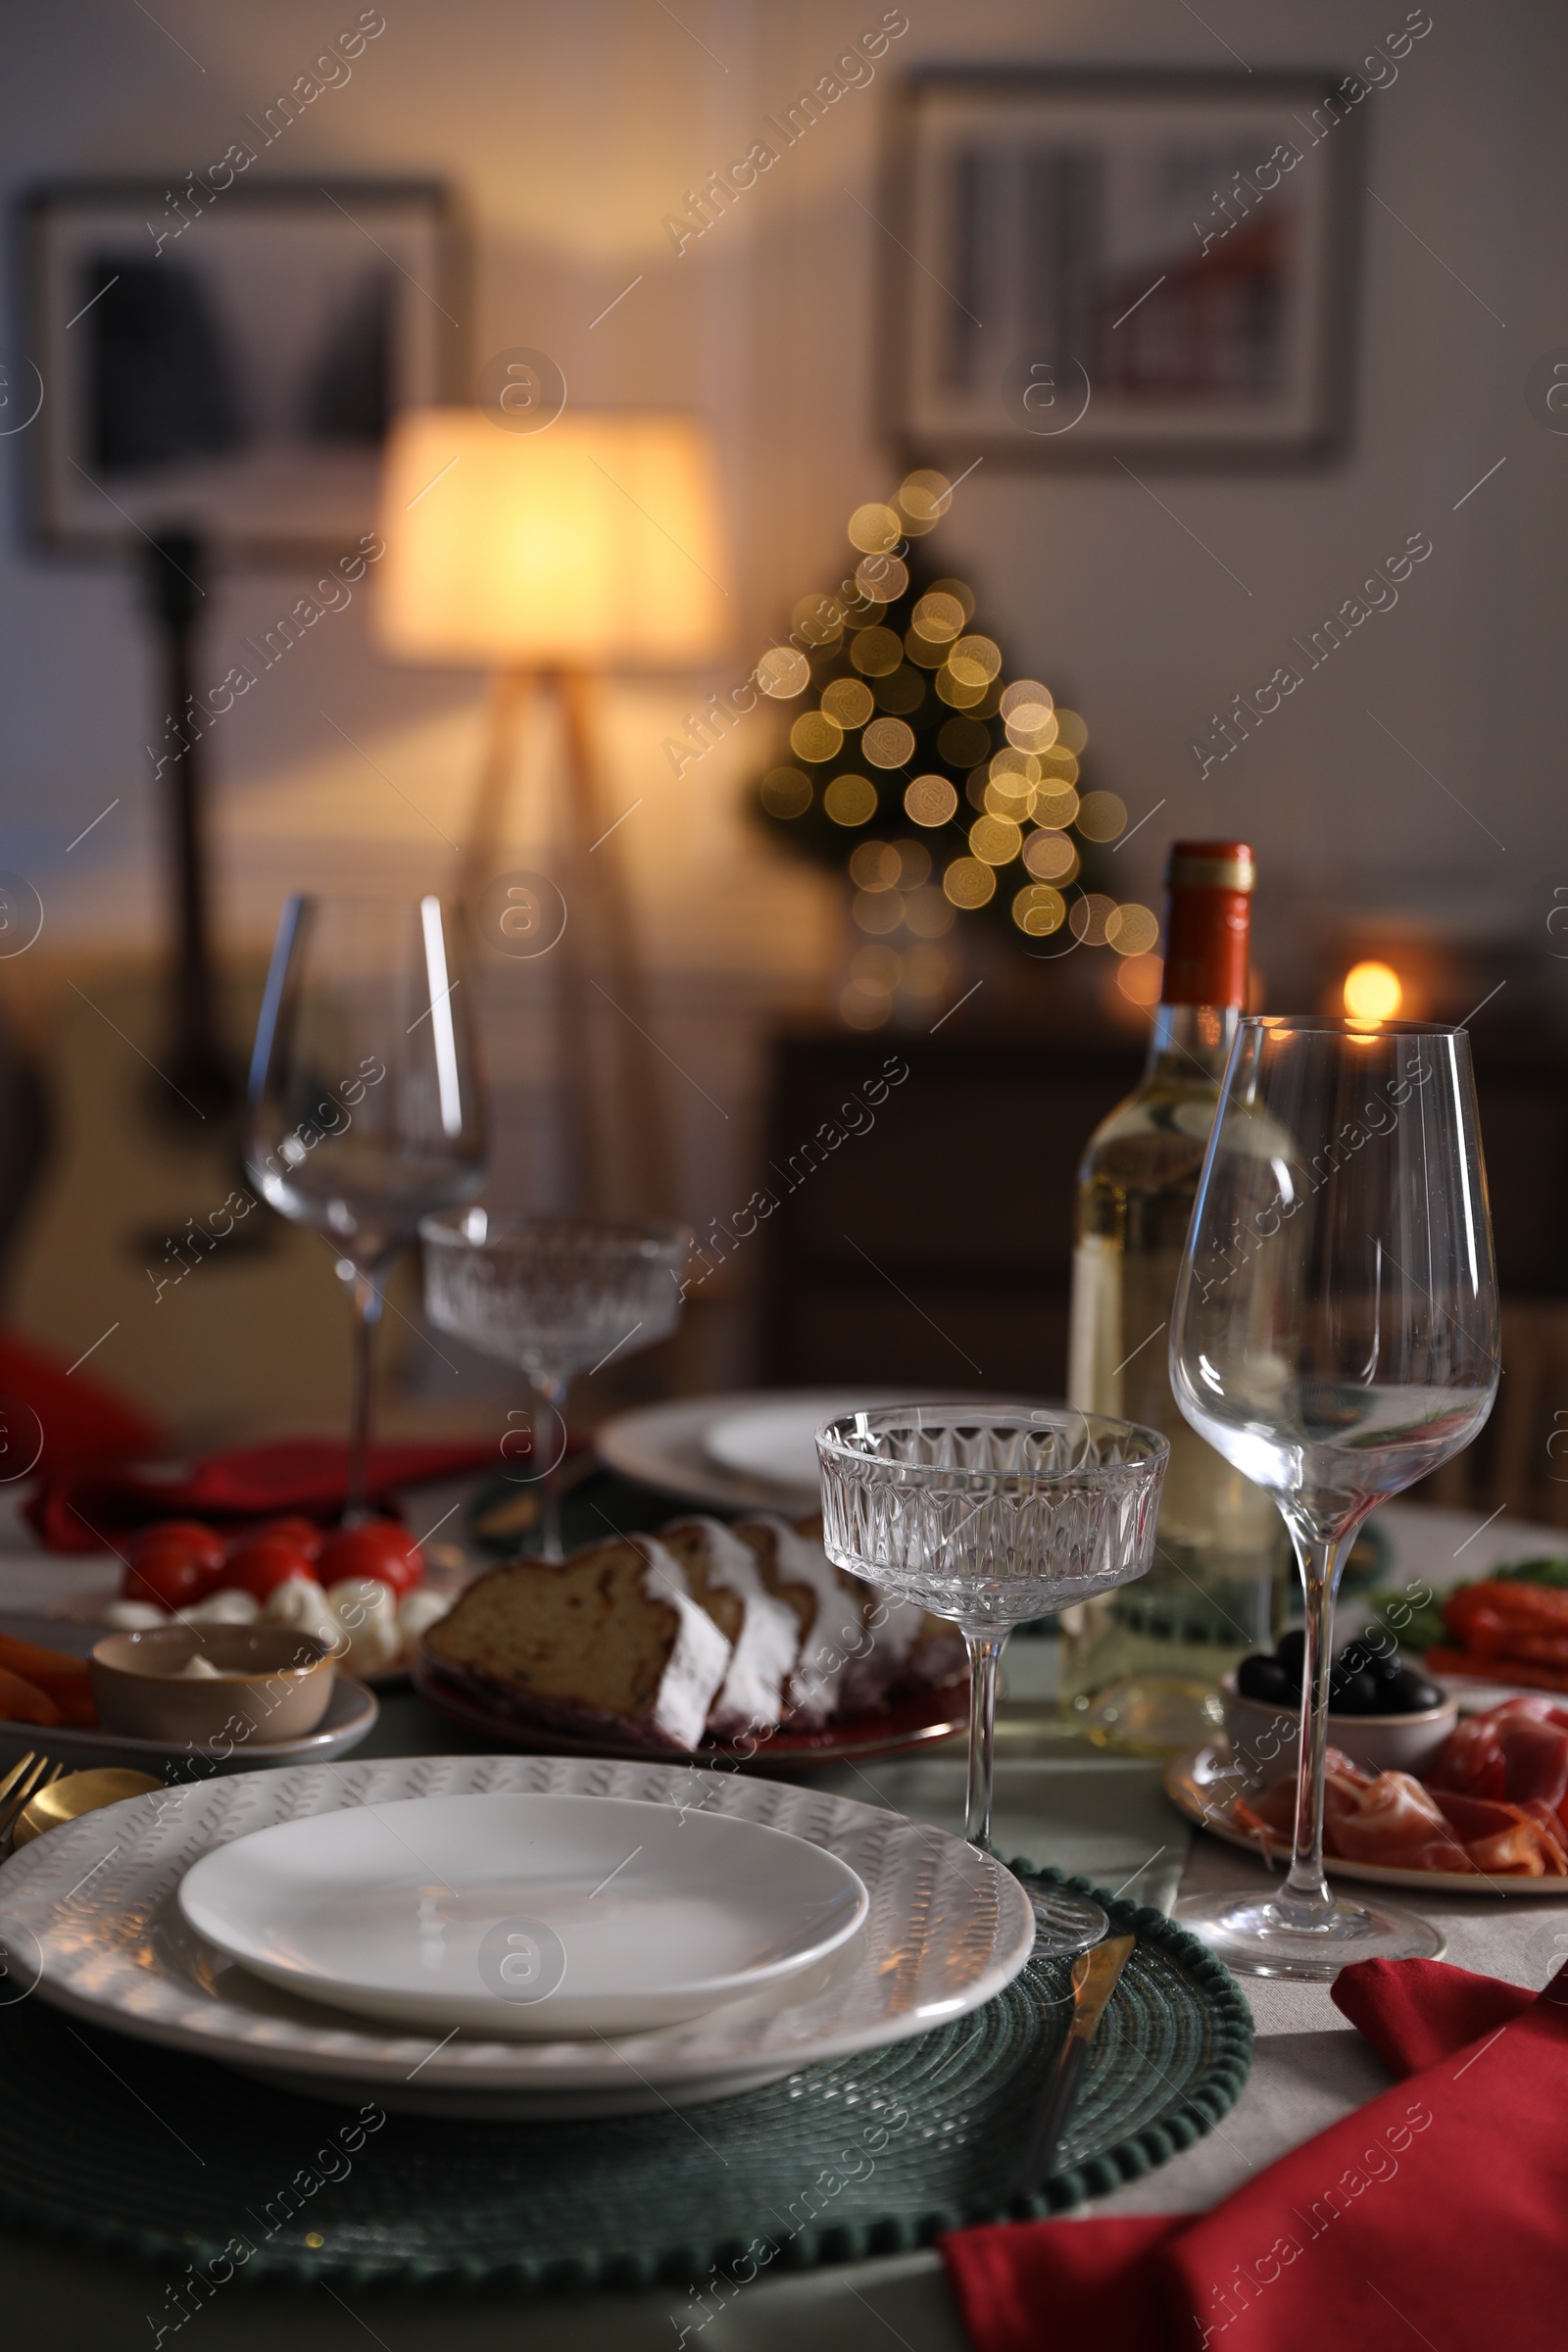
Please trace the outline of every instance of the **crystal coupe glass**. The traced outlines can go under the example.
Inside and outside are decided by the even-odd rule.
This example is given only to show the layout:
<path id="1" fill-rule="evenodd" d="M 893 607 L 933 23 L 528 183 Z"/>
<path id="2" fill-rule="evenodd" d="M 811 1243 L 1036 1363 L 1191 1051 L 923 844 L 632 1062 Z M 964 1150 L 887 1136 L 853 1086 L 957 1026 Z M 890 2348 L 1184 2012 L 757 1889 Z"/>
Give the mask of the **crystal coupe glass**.
<path id="1" fill-rule="evenodd" d="M 1152 1561 L 1158 1497 L 1170 1449 L 1166 1439 L 1152 1430 L 1071 1408 L 1024 1403 L 1011 1405 L 923 1404 L 859 1410 L 817 1431 L 825 1549 L 838 1566 L 960 1627 L 971 1670 L 966 1838 L 990 1853 L 997 1666 L 1012 1627 L 1098 1595 L 1147 1573 Z M 1035 1896 L 1038 1949 L 1055 1953 L 1084 1949 L 1106 1934 L 1106 1915 L 1093 1902 L 1062 1894 Z"/>
<path id="2" fill-rule="evenodd" d="M 692 1235 L 679 1224 L 504 1215 L 478 1205 L 421 1222 L 426 1308 L 433 1323 L 478 1349 L 519 1366 L 533 1391 L 532 1408 L 502 1444 L 508 1458 L 528 1457 L 528 1476 L 542 1481 L 541 1557 L 558 1562 L 564 1557 L 557 1472 L 565 1450 L 564 1404 L 571 1377 L 629 1351 L 635 1352 L 664 1339 L 676 1327 Z"/>
<path id="3" fill-rule="evenodd" d="M 1170 1341 L 1171 1383 L 1181 1411 L 1212 1447 L 1273 1496 L 1296 1549 L 1304 1588 L 1306 1635 L 1293 1867 L 1277 1894 L 1185 1897 L 1175 1913 L 1236 1971 L 1309 1980 L 1329 1979 L 1349 1960 L 1436 1956 L 1444 1939 L 1414 1915 L 1335 1900 L 1323 1873 L 1325 1763 L 1333 1605 L 1345 1558 L 1370 1511 L 1467 1446 L 1489 1415 L 1498 1384 L 1498 1308 L 1474 1084 L 1465 1030 L 1314 1016 L 1245 1019 L 1231 1052 L 1177 1287 Z"/>

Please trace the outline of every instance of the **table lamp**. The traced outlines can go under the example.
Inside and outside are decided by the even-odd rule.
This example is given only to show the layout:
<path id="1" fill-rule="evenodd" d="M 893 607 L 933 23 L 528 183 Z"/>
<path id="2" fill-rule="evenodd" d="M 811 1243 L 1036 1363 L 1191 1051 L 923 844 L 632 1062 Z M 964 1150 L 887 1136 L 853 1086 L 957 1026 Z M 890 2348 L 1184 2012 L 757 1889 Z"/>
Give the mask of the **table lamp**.
<path id="1" fill-rule="evenodd" d="M 557 702 L 564 756 L 564 931 L 554 950 L 558 1044 L 574 1148 L 576 1204 L 595 1212 L 655 1213 L 674 1208 L 672 1156 L 613 826 L 623 811 L 604 806 L 593 751 L 594 683 L 612 671 L 690 670 L 714 658 L 725 637 L 716 472 L 706 428 L 687 416 L 634 412 L 568 413 L 534 434 L 506 430 L 484 409 L 425 408 L 403 415 L 391 431 L 384 464 L 376 625 L 382 646 L 401 661 L 491 670 L 487 743 L 460 875 L 460 893 L 471 906 L 496 873 L 522 714 L 535 692 Z"/>

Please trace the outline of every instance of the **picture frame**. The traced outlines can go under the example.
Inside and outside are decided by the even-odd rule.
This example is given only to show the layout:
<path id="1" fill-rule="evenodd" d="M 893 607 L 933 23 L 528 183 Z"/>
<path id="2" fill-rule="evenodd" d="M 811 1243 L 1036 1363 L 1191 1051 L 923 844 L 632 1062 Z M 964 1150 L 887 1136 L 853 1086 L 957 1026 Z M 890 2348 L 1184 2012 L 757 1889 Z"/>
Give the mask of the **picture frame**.
<path id="1" fill-rule="evenodd" d="M 1361 146 L 1370 82 L 1325 71 L 1263 73 L 930 66 L 906 77 L 891 100 L 881 220 L 877 404 L 881 425 L 905 464 L 1073 468 L 1119 464 L 1189 467 L 1286 467 L 1325 462 L 1348 446 L 1353 387 Z"/>
<path id="2" fill-rule="evenodd" d="M 79 178 L 35 188 L 20 201 L 22 345 L 44 389 L 35 431 L 24 436 L 26 526 L 35 543 L 60 554 L 102 560 L 172 528 L 191 531 L 227 563 L 286 566 L 352 544 L 374 523 L 382 439 L 397 409 L 466 397 L 463 244 L 454 199 L 447 185 L 430 179 L 221 180 L 217 170 L 176 191 L 155 180 Z"/>

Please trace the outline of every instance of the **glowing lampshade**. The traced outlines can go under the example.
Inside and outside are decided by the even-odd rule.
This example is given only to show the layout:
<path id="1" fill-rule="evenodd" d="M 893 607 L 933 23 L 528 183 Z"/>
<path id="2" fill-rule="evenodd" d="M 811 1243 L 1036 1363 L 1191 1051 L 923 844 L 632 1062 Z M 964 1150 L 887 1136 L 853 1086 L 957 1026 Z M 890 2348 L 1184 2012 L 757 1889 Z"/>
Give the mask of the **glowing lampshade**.
<path id="1" fill-rule="evenodd" d="M 726 635 L 715 470 L 708 435 L 694 418 L 668 414 L 569 412 L 538 434 L 510 434 L 479 409 L 421 409 L 401 416 L 388 442 L 380 528 L 387 552 L 378 567 L 377 632 L 390 654 L 416 662 L 537 669 L 691 668 L 711 659 Z"/>

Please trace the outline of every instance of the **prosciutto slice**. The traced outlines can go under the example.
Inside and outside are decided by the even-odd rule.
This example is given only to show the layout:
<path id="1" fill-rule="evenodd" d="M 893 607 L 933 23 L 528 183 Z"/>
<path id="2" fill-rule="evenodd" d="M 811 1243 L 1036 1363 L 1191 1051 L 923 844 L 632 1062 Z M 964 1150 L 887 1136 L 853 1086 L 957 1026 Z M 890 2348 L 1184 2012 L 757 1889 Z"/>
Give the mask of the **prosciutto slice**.
<path id="1" fill-rule="evenodd" d="M 1477 1867 L 1450 1828 L 1433 1795 L 1412 1775 L 1386 1771 L 1364 1791 L 1358 1809 L 1345 1812 L 1325 1831 L 1339 1858 L 1398 1868 L 1469 1872 Z"/>

